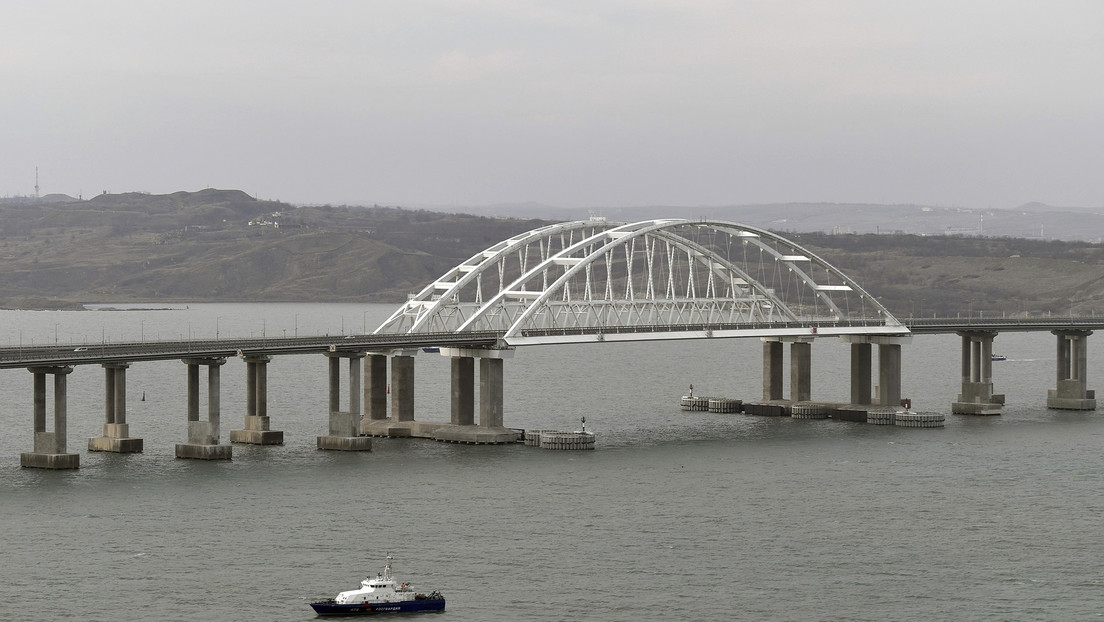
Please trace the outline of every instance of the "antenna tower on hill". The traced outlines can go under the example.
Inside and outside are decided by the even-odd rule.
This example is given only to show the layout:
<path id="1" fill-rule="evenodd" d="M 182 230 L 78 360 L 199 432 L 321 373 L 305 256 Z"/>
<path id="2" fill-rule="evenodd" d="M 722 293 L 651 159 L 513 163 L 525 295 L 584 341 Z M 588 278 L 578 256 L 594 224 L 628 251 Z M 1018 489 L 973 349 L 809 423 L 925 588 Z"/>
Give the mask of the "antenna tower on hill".
<path id="1" fill-rule="evenodd" d="M 35 198 L 38 199 L 40 190 L 39 181 L 39 175 L 38 168 L 36 165 L 36 182 L 34 187 L 35 193 Z"/>

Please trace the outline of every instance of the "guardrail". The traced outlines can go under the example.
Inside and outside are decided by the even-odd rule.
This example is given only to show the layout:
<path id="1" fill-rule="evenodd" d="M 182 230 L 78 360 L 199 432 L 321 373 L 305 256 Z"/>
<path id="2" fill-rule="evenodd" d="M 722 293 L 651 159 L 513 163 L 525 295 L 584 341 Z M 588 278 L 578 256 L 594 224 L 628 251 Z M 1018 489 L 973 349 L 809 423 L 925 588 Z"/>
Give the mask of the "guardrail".
<path id="1" fill-rule="evenodd" d="M 410 349 L 426 347 L 450 347 L 492 348 L 500 345 L 501 334 L 493 331 L 468 333 L 432 333 L 412 335 L 373 335 L 230 339 L 72 344 L 65 346 L 12 346 L 0 347 L 0 369 L 36 366 L 53 366 L 165 360 L 184 358 L 221 358 L 242 355 L 258 355 L 301 354 L 335 352 L 363 352 L 377 350 Z"/>

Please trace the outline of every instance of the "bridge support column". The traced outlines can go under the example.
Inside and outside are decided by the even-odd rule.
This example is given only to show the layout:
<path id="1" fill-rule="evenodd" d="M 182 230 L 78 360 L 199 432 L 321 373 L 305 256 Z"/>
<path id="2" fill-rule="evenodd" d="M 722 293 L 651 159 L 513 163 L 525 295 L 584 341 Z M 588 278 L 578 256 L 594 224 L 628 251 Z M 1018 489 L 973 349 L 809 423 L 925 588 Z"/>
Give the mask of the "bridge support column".
<path id="1" fill-rule="evenodd" d="M 854 335 L 842 335 L 841 340 L 851 344 L 851 403 L 857 405 L 870 405 L 874 403 L 888 407 L 898 407 L 901 403 L 901 346 L 911 340 L 911 336 Z M 870 384 L 871 380 L 871 344 L 878 344 L 878 383 L 875 400 L 871 398 Z"/>
<path id="2" fill-rule="evenodd" d="M 799 338 L 790 344 L 791 376 L 790 390 L 792 402 L 808 401 L 811 399 L 811 352 L 812 338 L 805 339 Z"/>
<path id="3" fill-rule="evenodd" d="M 880 404 L 889 407 L 895 407 L 901 404 L 901 343 L 878 343 L 879 371 Z"/>
<path id="4" fill-rule="evenodd" d="M 424 426 L 414 420 L 414 356 L 417 350 L 398 350 L 390 358 L 390 385 L 387 380 L 388 356 L 380 354 L 372 355 L 365 375 L 366 379 L 365 399 L 368 405 L 368 413 L 361 421 L 360 430 L 362 434 L 381 437 L 407 437 L 425 435 L 414 431 Z M 388 417 L 387 406 L 388 394 L 390 398 L 390 417 Z"/>
<path id="5" fill-rule="evenodd" d="M 956 401 L 952 403 L 952 413 L 978 415 L 999 415 L 1005 400 L 1004 394 L 994 394 L 992 378 L 992 343 L 998 333 L 993 331 L 970 330 L 956 333 L 961 337 L 961 365 L 962 389 Z"/>
<path id="6" fill-rule="evenodd" d="M 27 369 L 33 374 L 33 405 L 34 451 L 20 454 L 20 463 L 22 467 L 53 469 L 79 469 L 79 454 L 67 453 L 67 375 L 73 371 L 72 366 L 52 366 L 50 367 L 31 367 Z M 46 431 L 46 375 L 52 375 L 54 379 L 54 412 L 53 431 Z"/>
<path id="7" fill-rule="evenodd" d="M 396 424 L 414 421 L 414 355 L 405 353 L 396 355 L 391 358 L 391 404 L 392 422 Z"/>
<path id="8" fill-rule="evenodd" d="M 106 363 L 102 365 L 105 372 L 105 422 L 102 426 L 102 436 L 88 438 L 88 450 L 121 453 L 134 453 L 143 451 L 143 438 L 129 438 L 129 426 L 126 419 L 126 371 L 129 367 L 129 363 Z"/>
<path id="9" fill-rule="evenodd" d="M 1096 410 L 1095 391 L 1087 389 L 1087 337 L 1093 333 L 1088 330 L 1056 330 L 1052 331 L 1057 337 L 1057 345 L 1056 388 L 1048 390 L 1047 407 L 1053 409 Z"/>
<path id="10" fill-rule="evenodd" d="M 360 422 L 360 434 L 371 434 L 369 427 L 371 423 L 388 420 L 387 405 L 388 386 L 387 379 L 387 354 L 367 354 L 364 378 L 364 395 L 365 413 Z"/>
<path id="11" fill-rule="evenodd" d="M 451 424 L 456 425 L 474 425 L 475 373 L 474 358 L 469 356 L 450 357 L 451 367 Z M 482 384 L 483 377 L 482 358 L 480 379 Z"/>
<path id="12" fill-rule="evenodd" d="M 283 431 L 271 430 L 270 418 L 267 414 L 267 364 L 273 359 L 270 355 L 248 355 L 243 358 L 247 368 L 246 387 L 246 413 L 244 417 L 243 429 L 230 430 L 230 443 L 268 445 L 276 445 L 283 444 Z"/>
<path id="13" fill-rule="evenodd" d="M 329 361 L 329 435 L 317 437 L 317 448 L 324 450 L 362 451 L 371 450 L 371 438 L 358 435 L 361 417 L 361 360 L 365 357 L 365 353 L 326 353 Z M 348 359 L 348 368 L 350 388 L 349 393 L 349 410 L 341 411 L 340 386 L 340 362 L 342 358 Z"/>
<path id="14" fill-rule="evenodd" d="M 851 392 L 850 403 L 857 405 L 870 405 L 872 392 L 872 358 L 872 345 L 868 342 L 863 343 L 851 343 Z"/>
<path id="15" fill-rule="evenodd" d="M 227 362 L 225 358 L 197 359 L 183 359 L 187 367 L 188 385 L 187 410 L 188 424 L 188 443 L 175 445 L 176 457 L 192 459 L 232 459 L 232 445 L 219 445 L 220 435 L 220 367 Z M 199 421 L 199 389 L 199 366 L 205 366 L 208 370 L 208 417 L 206 421 Z"/>
<path id="16" fill-rule="evenodd" d="M 763 400 L 783 400 L 783 363 L 784 351 L 782 342 L 771 338 L 763 338 Z"/>
<path id="17" fill-rule="evenodd" d="M 504 361 L 500 358 L 491 358 L 485 357 L 480 359 L 480 415 L 479 426 L 486 428 L 501 428 L 503 424 L 503 381 Z"/>
<path id="18" fill-rule="evenodd" d="M 790 400 L 795 402 L 800 401 L 807 401 L 811 399 L 811 352 L 812 338 L 802 337 L 764 337 L 763 342 L 763 400 L 784 400 L 783 384 L 784 362 L 784 342 L 790 342 Z"/>

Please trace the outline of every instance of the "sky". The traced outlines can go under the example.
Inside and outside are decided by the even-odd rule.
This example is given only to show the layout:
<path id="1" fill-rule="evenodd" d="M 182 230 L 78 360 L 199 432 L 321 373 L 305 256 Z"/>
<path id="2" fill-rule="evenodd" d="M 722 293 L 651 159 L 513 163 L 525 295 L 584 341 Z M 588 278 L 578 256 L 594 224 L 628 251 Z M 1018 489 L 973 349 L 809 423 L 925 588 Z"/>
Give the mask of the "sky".
<path id="1" fill-rule="evenodd" d="M 4 0 L 0 8 L 0 196 L 33 195 L 37 166 L 41 191 L 88 198 L 104 191 L 165 193 L 210 187 L 241 189 L 256 197 L 300 204 L 366 204 L 457 207 L 534 202 L 560 207 L 715 206 L 784 202 L 878 203 L 1008 209 L 1033 200 L 1059 206 L 1104 207 L 1104 3 L 1097 0 L 830 0 L 561 0 L 93 1 Z"/>

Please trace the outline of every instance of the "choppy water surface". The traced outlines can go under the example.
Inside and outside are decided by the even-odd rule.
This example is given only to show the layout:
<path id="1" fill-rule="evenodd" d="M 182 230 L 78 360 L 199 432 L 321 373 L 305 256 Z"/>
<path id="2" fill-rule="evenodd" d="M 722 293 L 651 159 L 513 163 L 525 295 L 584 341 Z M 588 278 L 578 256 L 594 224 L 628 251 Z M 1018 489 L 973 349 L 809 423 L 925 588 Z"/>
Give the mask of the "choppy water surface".
<path id="1" fill-rule="evenodd" d="M 314 618 L 307 600 L 352 588 L 393 553 L 399 579 L 446 593 L 449 620 L 987 620 L 1088 620 L 1104 614 L 1104 414 L 1045 410 L 1046 389 L 1054 384 L 1052 334 L 1002 334 L 994 347 L 1010 360 L 994 364 L 997 389 L 1009 395 L 1004 416 L 984 418 L 949 416 L 946 429 L 926 430 L 679 411 L 678 399 L 693 381 L 696 393 L 755 399 L 761 391 L 761 347 L 758 341 L 603 344 L 523 349 L 506 363 L 506 424 L 515 427 L 572 429 L 582 415 L 600 438 L 594 452 L 551 452 L 523 446 L 462 446 L 415 439 L 378 439 L 368 454 L 315 451 L 315 437 L 326 432 L 326 363 L 321 355 L 278 357 L 269 367 L 269 415 L 287 439 L 282 447 L 235 446 L 231 462 L 177 461 L 172 445 L 185 439 L 185 367 L 178 362 L 134 364 L 128 372 L 128 417 L 133 435 L 145 438 L 144 454 L 88 454 L 85 439 L 98 433 L 103 414 L 103 371 L 81 366 L 69 378 L 69 450 L 82 453 L 80 470 L 56 472 L 19 468 L 19 453 L 31 449 L 31 375 L 22 370 L 0 371 L 0 536 L 2 617 L 31 620 L 304 620 Z M 176 309 L 68 312 L 0 312 L 0 342 L 7 344 L 165 338 L 364 332 L 381 322 L 389 307 L 349 305 L 193 305 Z M 918 409 L 947 412 L 958 388 L 958 340 L 953 337 L 917 337 L 904 350 L 904 391 Z M 416 418 L 448 419 L 448 362 L 442 356 L 417 356 Z M 827 339 L 814 344 L 814 398 L 847 399 L 847 346 Z M 222 370 L 222 440 L 244 415 L 245 365 L 233 359 Z M 1090 359 L 1091 388 L 1102 389 L 1100 363 Z"/>

